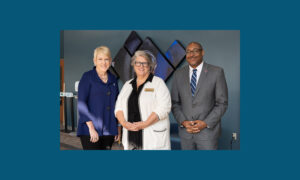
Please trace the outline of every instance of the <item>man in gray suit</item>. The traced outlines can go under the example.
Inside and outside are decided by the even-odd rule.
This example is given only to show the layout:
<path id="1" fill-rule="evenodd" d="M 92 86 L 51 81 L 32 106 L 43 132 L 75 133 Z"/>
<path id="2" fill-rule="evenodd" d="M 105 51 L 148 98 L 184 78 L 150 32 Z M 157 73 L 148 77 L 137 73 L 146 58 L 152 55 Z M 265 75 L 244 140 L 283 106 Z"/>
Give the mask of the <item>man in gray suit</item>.
<path id="1" fill-rule="evenodd" d="M 181 139 L 181 148 L 184 150 L 216 150 L 218 146 L 218 139 L 221 133 L 221 118 L 227 109 L 228 103 L 228 90 L 223 69 L 203 62 L 204 51 L 201 44 L 192 41 L 186 48 L 186 59 L 189 65 L 182 68 L 175 72 L 172 87 L 171 98 L 172 96 L 172 111 L 175 118 L 179 125 L 179 135 Z"/>

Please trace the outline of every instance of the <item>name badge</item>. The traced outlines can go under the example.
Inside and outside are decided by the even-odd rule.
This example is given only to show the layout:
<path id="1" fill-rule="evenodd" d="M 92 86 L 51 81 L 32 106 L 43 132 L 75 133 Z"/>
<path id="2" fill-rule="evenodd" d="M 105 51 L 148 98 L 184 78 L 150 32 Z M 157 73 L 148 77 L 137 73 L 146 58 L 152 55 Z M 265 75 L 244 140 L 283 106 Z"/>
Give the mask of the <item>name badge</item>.
<path id="1" fill-rule="evenodd" d="M 145 91 L 148 92 L 154 92 L 154 88 L 145 88 Z"/>

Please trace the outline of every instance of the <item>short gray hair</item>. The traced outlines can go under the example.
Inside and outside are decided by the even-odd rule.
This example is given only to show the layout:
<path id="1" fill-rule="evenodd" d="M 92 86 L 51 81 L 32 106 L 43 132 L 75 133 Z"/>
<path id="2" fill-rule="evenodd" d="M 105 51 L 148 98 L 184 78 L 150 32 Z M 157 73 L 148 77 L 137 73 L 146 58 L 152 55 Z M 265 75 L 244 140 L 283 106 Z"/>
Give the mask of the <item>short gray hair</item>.
<path id="1" fill-rule="evenodd" d="M 146 59 L 148 63 L 150 68 L 150 72 L 153 73 L 156 67 L 156 59 L 155 57 L 150 51 L 146 50 L 139 50 L 137 51 L 136 51 L 131 59 L 131 66 L 134 66 L 136 61 L 136 58 L 140 56 L 145 58 Z"/>

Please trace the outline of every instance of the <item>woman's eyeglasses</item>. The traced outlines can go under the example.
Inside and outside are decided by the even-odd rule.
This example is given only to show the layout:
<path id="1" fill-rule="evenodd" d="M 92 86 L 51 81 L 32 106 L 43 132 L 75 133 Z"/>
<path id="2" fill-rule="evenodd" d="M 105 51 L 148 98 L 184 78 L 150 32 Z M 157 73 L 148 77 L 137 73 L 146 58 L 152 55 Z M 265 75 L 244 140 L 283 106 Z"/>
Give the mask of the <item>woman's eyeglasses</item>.
<path id="1" fill-rule="evenodd" d="M 142 65 L 144 67 L 148 67 L 149 65 L 149 63 L 147 62 L 140 62 L 136 61 L 134 64 L 136 65 L 134 66 L 140 67 Z"/>

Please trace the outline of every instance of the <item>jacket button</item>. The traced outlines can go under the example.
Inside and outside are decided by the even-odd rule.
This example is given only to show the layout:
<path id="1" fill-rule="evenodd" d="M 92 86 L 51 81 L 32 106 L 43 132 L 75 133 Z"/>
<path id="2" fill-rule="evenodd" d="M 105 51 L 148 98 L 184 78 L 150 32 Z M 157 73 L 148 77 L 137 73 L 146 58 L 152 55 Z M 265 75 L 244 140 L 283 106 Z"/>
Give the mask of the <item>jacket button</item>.
<path id="1" fill-rule="evenodd" d="M 111 93 L 109 90 L 107 93 L 107 95 L 108 97 Z"/>
<path id="2" fill-rule="evenodd" d="M 110 106 L 107 106 L 106 109 L 109 110 L 110 110 Z"/>

